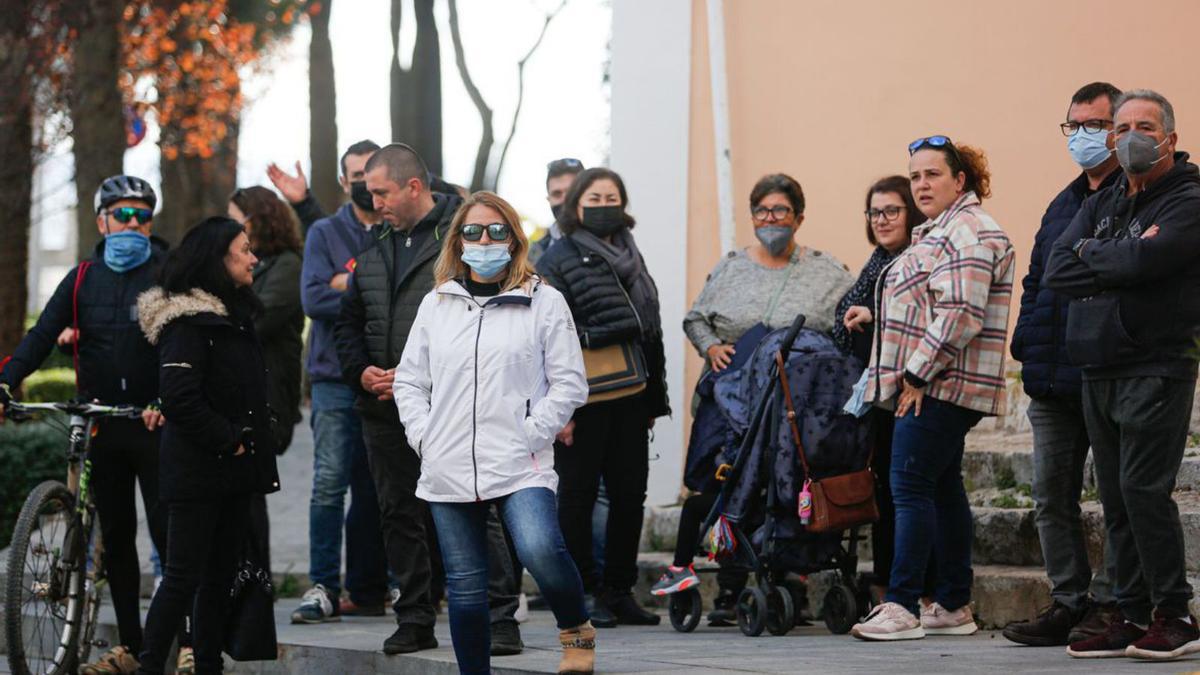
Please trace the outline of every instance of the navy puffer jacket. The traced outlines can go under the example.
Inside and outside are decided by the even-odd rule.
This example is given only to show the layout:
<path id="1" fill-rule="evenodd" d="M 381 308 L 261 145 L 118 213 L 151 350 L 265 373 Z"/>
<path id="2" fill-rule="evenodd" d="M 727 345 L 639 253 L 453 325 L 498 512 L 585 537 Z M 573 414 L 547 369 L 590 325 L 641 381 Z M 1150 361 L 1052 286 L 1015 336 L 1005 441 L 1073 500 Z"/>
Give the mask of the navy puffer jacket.
<path id="1" fill-rule="evenodd" d="M 1082 173 L 1057 195 L 1046 210 L 1036 235 L 1028 273 L 1024 276 L 1020 312 L 1011 343 L 1011 355 L 1022 363 L 1022 377 L 1025 393 L 1034 398 L 1052 395 L 1079 396 L 1081 391 L 1081 374 L 1078 368 L 1070 364 L 1066 349 L 1066 330 L 1070 298 L 1050 290 L 1043 285 L 1042 280 L 1052 245 L 1070 224 L 1086 199 L 1095 193 L 1088 189 L 1088 176 Z M 1101 184 L 1100 189 L 1112 185 L 1121 175 L 1121 170 L 1114 170 Z"/>

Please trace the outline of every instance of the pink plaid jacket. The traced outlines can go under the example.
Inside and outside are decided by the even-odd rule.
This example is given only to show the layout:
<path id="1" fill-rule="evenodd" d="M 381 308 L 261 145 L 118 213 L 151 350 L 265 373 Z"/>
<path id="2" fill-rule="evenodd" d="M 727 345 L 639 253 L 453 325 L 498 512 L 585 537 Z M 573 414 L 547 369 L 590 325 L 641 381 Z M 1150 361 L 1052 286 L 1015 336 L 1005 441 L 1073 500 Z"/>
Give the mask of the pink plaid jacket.
<path id="1" fill-rule="evenodd" d="M 983 208 L 974 192 L 967 192 L 936 219 L 927 221 L 913 230 L 913 243 L 879 278 L 882 285 L 881 319 L 874 322 L 877 328 L 868 377 L 866 401 L 890 402 L 900 391 L 905 370 L 928 383 L 927 396 L 989 415 L 1002 415 L 1005 408 L 1005 366 L 1008 317 L 1014 277 L 1014 251 L 1006 234 Z"/>

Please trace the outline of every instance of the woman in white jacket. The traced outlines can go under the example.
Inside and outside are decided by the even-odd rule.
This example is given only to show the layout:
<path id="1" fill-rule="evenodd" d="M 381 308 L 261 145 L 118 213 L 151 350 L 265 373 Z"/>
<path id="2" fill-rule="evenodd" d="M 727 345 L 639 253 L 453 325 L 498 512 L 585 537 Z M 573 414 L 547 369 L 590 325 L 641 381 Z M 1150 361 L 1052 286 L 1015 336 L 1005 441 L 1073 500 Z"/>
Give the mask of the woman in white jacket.
<path id="1" fill-rule="evenodd" d="M 529 569 L 557 619 L 564 652 L 559 673 L 592 673 L 595 635 L 585 608 L 582 581 L 561 537 L 556 510 L 553 440 L 589 394 L 581 350 L 569 309 L 561 293 L 536 278 L 526 256 L 530 247 L 513 207 L 492 192 L 477 192 L 462 204 L 450 226 L 435 271 L 435 288 L 422 301 L 395 375 L 393 395 L 409 441 L 422 460 L 417 496 L 430 503 L 446 571 L 451 637 L 461 673 L 489 673 L 490 630 L 487 591 L 486 520 L 491 503 L 497 505 L 522 563 Z"/>

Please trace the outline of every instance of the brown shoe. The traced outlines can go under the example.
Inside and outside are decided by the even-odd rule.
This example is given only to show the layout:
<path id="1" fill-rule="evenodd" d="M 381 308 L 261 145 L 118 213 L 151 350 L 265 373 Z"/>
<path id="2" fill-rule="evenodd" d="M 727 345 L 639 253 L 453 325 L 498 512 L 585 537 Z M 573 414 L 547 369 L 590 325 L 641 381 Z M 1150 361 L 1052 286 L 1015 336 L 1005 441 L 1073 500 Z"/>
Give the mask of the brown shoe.
<path id="1" fill-rule="evenodd" d="M 595 641 L 596 631 L 589 621 L 577 627 L 560 631 L 559 638 L 563 649 L 563 653 L 558 670 L 559 675 L 590 675 L 594 672 L 595 648 Z"/>
<path id="2" fill-rule="evenodd" d="M 127 647 L 119 645 L 112 648 L 107 652 L 100 656 L 96 662 L 86 665 L 79 671 L 80 675 L 132 675 L 139 669 L 139 661 L 132 655 Z"/>
<path id="3" fill-rule="evenodd" d="M 1091 603 L 1086 612 L 1070 630 L 1068 637 L 1068 644 L 1079 642 L 1104 634 L 1110 624 L 1116 621 L 1123 621 L 1124 618 L 1115 603 L 1103 604 Z"/>
<path id="4" fill-rule="evenodd" d="M 347 616 L 382 616 L 386 613 L 385 602 L 382 598 L 378 605 L 359 605 L 348 597 L 342 597 L 339 602 L 339 614 Z"/>

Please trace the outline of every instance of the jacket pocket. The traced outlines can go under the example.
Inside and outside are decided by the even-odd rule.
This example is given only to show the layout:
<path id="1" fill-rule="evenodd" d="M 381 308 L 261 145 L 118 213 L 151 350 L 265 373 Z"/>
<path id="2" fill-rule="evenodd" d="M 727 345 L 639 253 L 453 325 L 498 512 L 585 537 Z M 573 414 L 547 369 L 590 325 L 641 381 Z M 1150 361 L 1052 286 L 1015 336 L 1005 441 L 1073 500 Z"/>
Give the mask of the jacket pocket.
<path id="1" fill-rule="evenodd" d="M 1068 357 L 1072 364 L 1079 366 L 1099 366 L 1117 364 L 1121 359 L 1137 355 L 1141 350 L 1140 346 L 1129 334 L 1121 318 L 1120 299 L 1116 294 L 1104 294 L 1072 301 L 1069 308 L 1066 338 Z"/>

